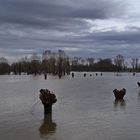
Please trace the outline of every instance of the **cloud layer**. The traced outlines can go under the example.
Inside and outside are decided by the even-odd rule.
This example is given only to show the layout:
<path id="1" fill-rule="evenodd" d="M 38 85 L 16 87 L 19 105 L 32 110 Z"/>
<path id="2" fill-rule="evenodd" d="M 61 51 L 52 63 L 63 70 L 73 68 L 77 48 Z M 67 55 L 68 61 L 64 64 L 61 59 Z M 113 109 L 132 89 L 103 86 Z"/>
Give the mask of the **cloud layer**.
<path id="1" fill-rule="evenodd" d="M 134 52 L 137 57 L 139 54 L 139 50 L 138 50 L 140 42 L 139 40 L 140 36 L 140 31 L 139 20 L 136 15 L 131 14 L 131 10 L 127 8 L 127 4 L 121 1 L 117 0 L 59 0 L 46 0 L 48 1 L 40 0 L 0 0 L 0 52 L 0 56 L 13 56 L 17 57 L 19 56 L 28 55 L 34 52 L 41 53 L 45 50 L 48 49 L 54 50 L 61 49 L 65 50 L 69 55 L 100 57 L 111 57 L 120 53 L 124 54 L 126 56 L 130 56 L 133 54 L 130 52 Z"/>

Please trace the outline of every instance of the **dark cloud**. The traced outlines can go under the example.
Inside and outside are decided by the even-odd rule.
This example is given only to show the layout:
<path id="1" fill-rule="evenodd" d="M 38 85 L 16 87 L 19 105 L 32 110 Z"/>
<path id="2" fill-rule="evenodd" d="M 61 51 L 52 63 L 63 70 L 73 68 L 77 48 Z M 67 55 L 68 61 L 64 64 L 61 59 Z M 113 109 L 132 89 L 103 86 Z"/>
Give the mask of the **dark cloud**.
<path id="1" fill-rule="evenodd" d="M 118 0 L 59 0 L 61 1 L 55 0 L 0 0 L 0 49 L 1 53 L 10 55 L 21 54 L 28 54 L 32 52 L 41 52 L 46 49 L 63 49 L 71 54 L 84 55 L 95 55 L 99 56 L 99 52 L 102 55 L 107 55 L 108 51 L 114 55 L 116 50 L 118 52 L 120 48 L 128 48 L 131 44 L 138 45 L 140 44 L 139 38 L 140 36 L 140 28 L 136 26 L 127 27 L 124 31 L 119 32 L 114 30 L 104 32 L 100 30 L 97 32 L 91 32 L 91 27 L 96 27 L 96 23 L 91 25 L 88 20 L 105 20 L 112 19 L 120 16 L 124 12 L 123 3 Z M 116 48 L 117 45 L 121 46 Z"/>
<path id="2" fill-rule="evenodd" d="M 9 23 L 14 24 L 18 24 L 34 26 L 38 25 L 39 26 L 45 26 L 49 28 L 52 27 L 56 26 L 60 26 L 60 24 L 64 25 L 64 21 L 65 22 L 67 23 L 67 19 L 70 23 L 74 20 L 81 19 L 104 19 L 109 18 L 118 14 L 120 10 L 119 11 L 120 5 L 116 6 L 116 2 L 111 2 L 111 0 L 98 0 L 100 1 L 92 0 L 87 0 L 86 2 L 83 0 L 79 0 L 75 1 L 71 0 L 61 0 L 61 3 L 57 1 L 53 1 L 47 0 L 48 1 L 39 0 L 41 1 L 31 0 L 5 0 L 1 0 L 0 9 L 0 23 L 3 24 Z"/>

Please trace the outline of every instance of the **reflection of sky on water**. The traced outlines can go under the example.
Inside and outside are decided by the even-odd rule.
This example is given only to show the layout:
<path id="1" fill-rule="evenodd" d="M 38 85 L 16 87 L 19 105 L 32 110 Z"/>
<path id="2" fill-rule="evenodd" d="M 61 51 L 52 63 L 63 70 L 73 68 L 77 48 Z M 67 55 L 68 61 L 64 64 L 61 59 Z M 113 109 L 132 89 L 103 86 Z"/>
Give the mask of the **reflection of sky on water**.
<path id="1" fill-rule="evenodd" d="M 23 140 L 27 139 L 34 140 L 40 140 L 44 139 L 55 140 L 84 140 L 86 139 L 91 140 L 95 139 L 100 140 L 102 139 L 107 140 L 111 139 L 112 140 L 124 139 L 131 140 L 139 140 L 140 124 L 139 125 L 140 107 L 140 100 L 138 92 L 137 81 L 139 81 L 139 76 L 133 76 L 132 73 L 123 73 L 119 76 L 117 76 L 113 73 L 103 73 L 103 76 L 95 76 L 95 73 L 91 73 L 86 72 L 86 77 L 83 76 L 84 73 L 75 73 L 75 77 L 73 79 L 71 75 L 62 79 L 58 79 L 58 77 L 52 78 L 49 74 L 47 80 L 44 80 L 43 74 L 37 77 L 24 75 L 16 76 L 12 75 L 8 76 L 0 76 L 0 135 L 1 140 L 11 140 L 11 138 L 15 140 Z M 53 112 L 52 110 L 53 117 L 42 118 L 44 114 L 43 106 L 39 101 L 39 90 L 42 88 L 47 88 L 55 93 L 58 100 L 56 104 L 53 107 Z M 123 101 L 114 101 L 113 89 L 116 89 L 126 88 L 126 94 Z M 92 74 L 92 77 L 89 75 Z"/>

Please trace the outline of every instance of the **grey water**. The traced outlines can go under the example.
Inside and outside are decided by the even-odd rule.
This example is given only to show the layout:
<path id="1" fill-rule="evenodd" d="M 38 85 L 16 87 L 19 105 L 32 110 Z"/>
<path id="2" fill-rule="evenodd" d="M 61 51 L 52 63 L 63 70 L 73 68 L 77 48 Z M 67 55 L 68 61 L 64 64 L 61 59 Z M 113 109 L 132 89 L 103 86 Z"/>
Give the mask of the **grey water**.
<path id="1" fill-rule="evenodd" d="M 83 76 L 83 73 L 78 73 L 78 71 L 73 79 L 70 74 L 70 76 L 66 76 L 61 79 L 49 75 L 47 80 L 44 79 L 43 75 L 38 76 L 24 75 L 8 75 L 0 76 L 0 139 L 3 140 L 72 140 L 119 140 L 140 140 L 140 92 L 137 86 L 137 81 L 140 81 L 140 74 L 138 73 L 134 76 L 130 73 L 122 73 L 118 76 L 114 73 L 103 73 L 102 77 L 100 74 L 96 77 L 95 73 L 87 73 L 86 77 Z M 51 116 L 44 117 L 43 110 L 43 106 L 39 99 L 39 90 L 42 88 L 47 88 L 55 93 L 58 100 L 53 106 L 53 111 Z M 115 88 L 119 89 L 126 88 L 126 96 L 124 97 L 124 101 L 116 102 L 114 98 L 113 92 L 112 92 Z"/>

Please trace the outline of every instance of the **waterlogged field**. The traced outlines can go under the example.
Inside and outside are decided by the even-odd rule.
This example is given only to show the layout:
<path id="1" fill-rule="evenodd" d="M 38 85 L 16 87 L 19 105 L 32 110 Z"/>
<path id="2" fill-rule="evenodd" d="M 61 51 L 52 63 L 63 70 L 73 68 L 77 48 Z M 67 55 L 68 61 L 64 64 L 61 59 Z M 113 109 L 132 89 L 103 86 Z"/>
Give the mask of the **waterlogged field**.
<path id="1" fill-rule="evenodd" d="M 60 79 L 56 77 L 48 76 L 48 80 L 44 80 L 43 74 L 39 76 L 23 75 L 10 75 L 0 76 L 0 140 L 40 140 L 44 139 L 49 140 L 107 140 L 140 140 L 140 97 L 139 90 L 137 86 L 137 81 L 140 81 L 140 74 L 138 73 L 134 76 L 130 73 L 122 73 L 118 76 L 114 73 L 105 73 L 101 76 L 102 75 L 95 76 L 95 73 L 87 73 L 85 78 L 83 73 L 75 73 L 75 77 L 67 76 Z M 57 97 L 58 101 L 53 107 L 52 119 L 50 116 L 45 119 L 43 112 L 43 106 L 39 99 L 39 90 L 42 88 L 47 88 L 55 93 Z M 112 91 L 116 88 L 126 88 L 126 95 L 123 102 L 115 102 L 114 96 Z"/>

